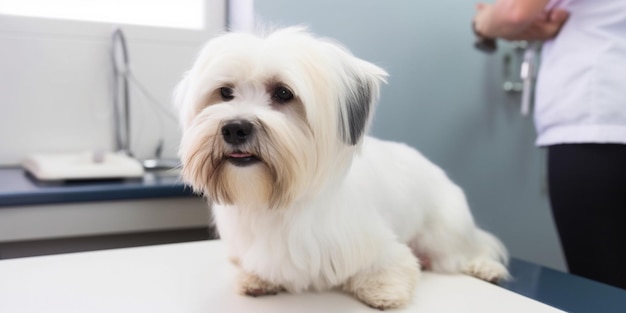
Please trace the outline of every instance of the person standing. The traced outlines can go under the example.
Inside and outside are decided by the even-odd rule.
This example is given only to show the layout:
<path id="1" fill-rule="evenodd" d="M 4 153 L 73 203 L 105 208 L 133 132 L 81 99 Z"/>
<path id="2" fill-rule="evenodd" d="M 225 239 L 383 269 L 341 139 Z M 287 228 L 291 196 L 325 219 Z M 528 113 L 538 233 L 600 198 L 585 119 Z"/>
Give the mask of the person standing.
<path id="1" fill-rule="evenodd" d="M 534 119 L 537 132 L 536 145 L 548 148 L 548 179 L 551 208 L 570 273 L 626 289 L 626 1 L 622 0 L 551 0 L 498 0 L 492 4 L 478 4 L 474 20 L 475 31 L 480 37 L 496 39 L 542 41 L 541 62 L 537 80 Z"/>

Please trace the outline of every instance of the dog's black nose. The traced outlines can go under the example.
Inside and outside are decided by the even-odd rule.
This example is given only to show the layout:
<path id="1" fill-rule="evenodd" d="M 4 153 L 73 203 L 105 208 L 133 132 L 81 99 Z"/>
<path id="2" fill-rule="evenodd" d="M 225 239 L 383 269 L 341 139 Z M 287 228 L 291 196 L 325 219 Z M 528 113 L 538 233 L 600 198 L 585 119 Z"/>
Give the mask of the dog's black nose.
<path id="1" fill-rule="evenodd" d="M 226 123 L 221 129 L 222 135 L 225 141 L 230 144 L 236 145 L 245 143 L 251 136 L 253 132 L 254 127 L 252 123 L 248 121 L 244 120 L 234 120 Z"/>

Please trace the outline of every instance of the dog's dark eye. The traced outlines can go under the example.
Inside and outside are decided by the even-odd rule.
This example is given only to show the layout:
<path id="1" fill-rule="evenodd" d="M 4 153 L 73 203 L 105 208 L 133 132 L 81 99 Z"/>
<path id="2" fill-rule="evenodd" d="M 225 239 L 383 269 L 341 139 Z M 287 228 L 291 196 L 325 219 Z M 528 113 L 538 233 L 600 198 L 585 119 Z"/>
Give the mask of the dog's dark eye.
<path id="1" fill-rule="evenodd" d="M 288 88 L 281 86 L 280 86 L 275 89 L 273 96 L 274 100 L 281 104 L 284 103 L 291 101 L 294 97 L 292 93 Z"/>
<path id="2" fill-rule="evenodd" d="M 223 101 L 229 101 L 233 99 L 234 97 L 233 93 L 233 89 L 229 87 L 221 87 L 220 89 L 220 93 Z"/>

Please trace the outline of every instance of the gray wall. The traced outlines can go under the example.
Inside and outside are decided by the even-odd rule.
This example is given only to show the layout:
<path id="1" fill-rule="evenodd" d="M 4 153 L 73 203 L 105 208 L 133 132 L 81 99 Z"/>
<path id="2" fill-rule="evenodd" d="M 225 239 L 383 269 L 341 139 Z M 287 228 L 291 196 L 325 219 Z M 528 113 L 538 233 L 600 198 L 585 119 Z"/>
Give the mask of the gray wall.
<path id="1" fill-rule="evenodd" d="M 471 1 L 440 0 L 436 1 L 374 0 L 360 1 L 316 0 L 300 1 L 278 0 L 256 0 L 257 21 L 267 26 L 308 25 L 310 30 L 319 35 L 335 38 L 352 50 L 353 54 L 384 67 L 391 75 L 388 86 L 383 87 L 380 103 L 371 133 L 377 137 L 409 143 L 445 169 L 452 178 L 465 189 L 478 223 L 501 238 L 514 256 L 559 269 L 565 268 L 553 223 L 545 190 L 545 153 L 532 145 L 535 135 L 531 118 L 519 116 L 518 96 L 507 96 L 501 91 L 502 77 L 502 54 L 487 56 L 472 49 L 473 37 L 470 26 L 475 4 Z"/>

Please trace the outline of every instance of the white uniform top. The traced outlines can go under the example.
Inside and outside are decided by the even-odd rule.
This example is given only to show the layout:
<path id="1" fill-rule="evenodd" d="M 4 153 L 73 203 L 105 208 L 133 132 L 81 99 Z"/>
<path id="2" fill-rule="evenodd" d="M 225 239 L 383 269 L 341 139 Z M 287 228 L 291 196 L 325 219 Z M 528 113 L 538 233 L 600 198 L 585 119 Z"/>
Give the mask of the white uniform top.
<path id="1" fill-rule="evenodd" d="M 535 124 L 538 132 L 537 145 L 542 146 L 565 143 L 626 143 L 626 0 L 574 0 L 556 1 L 549 2 L 548 7 L 555 5 L 570 12 L 570 17 L 556 38 L 544 43 L 536 91 Z"/>

